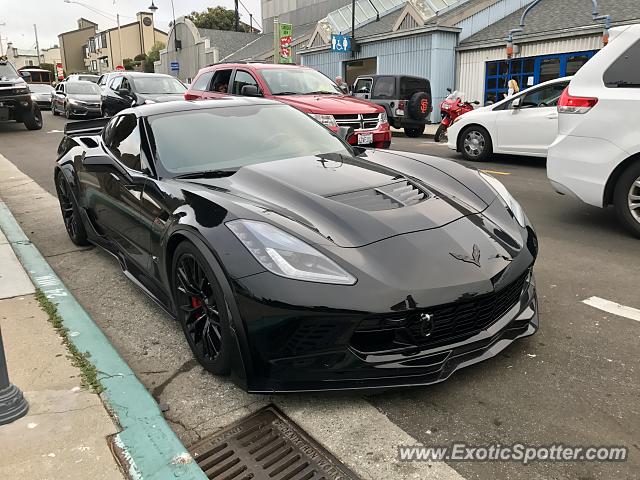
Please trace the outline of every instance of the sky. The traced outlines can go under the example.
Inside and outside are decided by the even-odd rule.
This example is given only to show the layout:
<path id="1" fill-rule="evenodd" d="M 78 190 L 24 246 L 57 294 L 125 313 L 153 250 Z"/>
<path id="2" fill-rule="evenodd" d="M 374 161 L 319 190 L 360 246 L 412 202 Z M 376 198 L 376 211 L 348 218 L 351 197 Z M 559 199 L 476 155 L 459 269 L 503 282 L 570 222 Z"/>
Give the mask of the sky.
<path id="1" fill-rule="evenodd" d="M 116 26 L 115 15 L 119 12 L 122 24 L 135 21 L 135 13 L 148 10 L 152 0 L 77 0 L 79 2 L 104 12 L 106 17 L 82 5 L 65 3 L 64 0 L 0 0 L 0 37 L 4 47 L 8 41 L 12 41 L 15 47 L 23 49 L 35 49 L 35 37 L 33 23 L 37 25 L 40 48 L 47 48 L 58 43 L 58 34 L 77 28 L 77 19 L 83 17 L 98 23 L 101 30 Z M 234 5 L 233 0 L 174 0 L 176 18 L 194 11 L 201 11 L 209 7 L 222 6 L 233 9 Z M 172 18 L 171 0 L 153 0 L 158 9 L 155 15 L 155 27 L 168 32 L 168 25 Z M 261 26 L 260 0 L 241 0 L 257 21 Z M 240 6 L 241 20 L 249 22 L 249 14 Z"/>

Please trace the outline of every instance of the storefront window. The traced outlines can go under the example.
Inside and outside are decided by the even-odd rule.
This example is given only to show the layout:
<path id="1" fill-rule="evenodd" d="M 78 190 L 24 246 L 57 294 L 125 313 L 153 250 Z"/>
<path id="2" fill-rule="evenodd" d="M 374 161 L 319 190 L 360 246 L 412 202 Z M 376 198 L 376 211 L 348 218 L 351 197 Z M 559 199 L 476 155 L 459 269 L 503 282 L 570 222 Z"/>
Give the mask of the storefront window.
<path id="1" fill-rule="evenodd" d="M 588 51 L 563 54 L 511 59 L 487 62 L 486 66 L 485 89 L 485 102 L 502 100 L 507 92 L 509 79 L 514 79 L 522 90 L 553 79 L 574 75 L 597 51 Z"/>

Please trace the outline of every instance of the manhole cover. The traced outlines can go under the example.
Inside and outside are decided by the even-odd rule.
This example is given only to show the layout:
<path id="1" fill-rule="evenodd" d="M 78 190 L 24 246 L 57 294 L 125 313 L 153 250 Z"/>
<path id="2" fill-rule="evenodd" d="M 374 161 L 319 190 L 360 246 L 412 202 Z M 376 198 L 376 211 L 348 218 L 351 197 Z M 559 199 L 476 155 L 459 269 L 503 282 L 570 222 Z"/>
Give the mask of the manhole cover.
<path id="1" fill-rule="evenodd" d="M 209 479 L 224 480 L 262 480 L 360 480 L 357 476 L 274 407 L 269 406 L 234 424 L 224 430 L 193 445 L 189 450 L 192 455 Z"/>

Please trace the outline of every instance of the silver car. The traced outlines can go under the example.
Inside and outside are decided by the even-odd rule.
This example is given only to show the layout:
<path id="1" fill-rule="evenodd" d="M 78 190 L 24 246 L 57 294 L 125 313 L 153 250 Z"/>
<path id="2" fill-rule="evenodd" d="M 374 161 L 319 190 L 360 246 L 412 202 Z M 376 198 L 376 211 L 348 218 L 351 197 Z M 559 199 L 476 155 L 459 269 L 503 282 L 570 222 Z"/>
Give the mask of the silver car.
<path id="1" fill-rule="evenodd" d="M 72 82 L 63 82 L 58 85 L 52 95 L 52 111 L 53 115 L 64 114 L 67 119 L 78 116 L 86 117 L 93 116 L 101 116 L 101 101 L 100 97 L 101 89 L 97 84 L 89 81 L 74 81 Z"/>
<path id="2" fill-rule="evenodd" d="M 31 97 L 34 102 L 42 109 L 50 109 L 51 105 L 52 97 L 54 92 L 54 88 L 47 84 L 29 84 L 28 86 L 31 93 Z"/>

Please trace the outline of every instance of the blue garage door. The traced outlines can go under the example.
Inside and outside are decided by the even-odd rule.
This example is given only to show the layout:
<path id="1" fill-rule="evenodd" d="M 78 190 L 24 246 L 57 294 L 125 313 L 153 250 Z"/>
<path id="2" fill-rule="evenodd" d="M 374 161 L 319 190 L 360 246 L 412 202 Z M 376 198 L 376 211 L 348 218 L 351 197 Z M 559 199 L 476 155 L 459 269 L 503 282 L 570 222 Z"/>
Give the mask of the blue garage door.
<path id="1" fill-rule="evenodd" d="M 508 82 L 511 78 L 516 80 L 521 90 L 555 78 L 574 75 L 597 51 L 586 51 L 563 54 L 551 55 L 486 62 L 485 101 L 495 102 L 503 99 L 508 89 Z"/>

